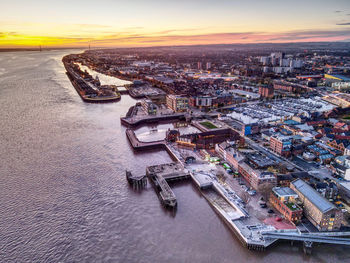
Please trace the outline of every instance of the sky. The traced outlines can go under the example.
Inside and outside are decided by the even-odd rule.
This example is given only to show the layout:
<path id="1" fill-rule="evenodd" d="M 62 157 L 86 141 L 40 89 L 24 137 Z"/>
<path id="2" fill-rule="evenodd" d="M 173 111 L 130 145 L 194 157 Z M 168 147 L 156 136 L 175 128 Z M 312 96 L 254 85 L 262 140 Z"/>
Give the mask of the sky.
<path id="1" fill-rule="evenodd" d="M 0 48 L 43 47 L 118 47 L 145 46 L 180 45 L 254 43 L 316 42 L 321 41 L 350 41 L 350 0 L 241 0 L 127 0 L 123 1 L 117 0 L 14 0 L 8 1 L 0 0 Z"/>

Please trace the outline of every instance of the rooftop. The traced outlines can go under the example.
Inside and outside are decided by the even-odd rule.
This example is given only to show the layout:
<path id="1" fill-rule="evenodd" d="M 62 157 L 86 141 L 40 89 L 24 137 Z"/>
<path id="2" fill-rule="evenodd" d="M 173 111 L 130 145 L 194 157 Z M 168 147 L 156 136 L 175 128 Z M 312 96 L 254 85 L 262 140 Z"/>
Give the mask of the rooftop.
<path id="1" fill-rule="evenodd" d="M 278 196 L 282 197 L 291 196 L 297 196 L 297 195 L 291 188 L 287 187 L 275 187 L 272 189 Z"/>
<path id="2" fill-rule="evenodd" d="M 301 208 L 297 205 L 291 202 L 285 202 L 285 205 L 292 211 L 301 210 Z"/>
<path id="3" fill-rule="evenodd" d="M 336 208 L 335 206 L 322 196 L 314 189 L 309 185 L 301 179 L 298 179 L 292 182 L 292 183 L 298 191 L 299 191 L 311 202 L 322 212 L 324 213 L 332 209 Z"/>

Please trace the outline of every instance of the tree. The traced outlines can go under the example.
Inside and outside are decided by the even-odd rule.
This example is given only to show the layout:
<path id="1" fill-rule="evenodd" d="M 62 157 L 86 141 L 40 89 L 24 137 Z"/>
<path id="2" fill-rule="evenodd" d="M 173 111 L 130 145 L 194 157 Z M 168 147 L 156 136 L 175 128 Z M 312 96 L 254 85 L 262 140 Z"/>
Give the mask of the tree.
<path id="1" fill-rule="evenodd" d="M 266 182 L 259 185 L 259 191 L 263 197 L 266 202 L 268 200 L 273 187 L 272 183 Z"/>
<path id="2" fill-rule="evenodd" d="M 243 191 L 241 195 L 241 197 L 242 201 L 246 204 L 248 204 L 250 200 L 250 195 L 245 191 Z"/>
<path id="3" fill-rule="evenodd" d="M 226 181 L 226 177 L 222 171 L 217 171 L 216 176 L 218 179 L 220 181 L 224 183 Z"/>
<path id="4" fill-rule="evenodd" d="M 284 174 L 287 172 L 287 168 L 285 164 L 281 164 L 277 167 L 279 168 L 279 173 Z"/>

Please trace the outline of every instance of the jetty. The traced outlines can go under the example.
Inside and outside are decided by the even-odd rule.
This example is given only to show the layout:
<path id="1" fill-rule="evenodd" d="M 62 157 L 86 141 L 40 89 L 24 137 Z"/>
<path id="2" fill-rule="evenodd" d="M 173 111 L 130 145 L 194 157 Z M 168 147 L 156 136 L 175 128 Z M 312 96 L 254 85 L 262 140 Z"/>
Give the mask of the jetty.
<path id="1" fill-rule="evenodd" d="M 175 195 L 169 185 L 168 182 L 178 181 L 186 179 L 191 178 L 190 173 L 185 169 L 181 163 L 169 163 L 165 164 L 150 166 L 146 167 L 146 174 L 150 179 L 155 189 L 159 194 L 160 200 L 165 207 L 174 208 L 177 206 L 177 200 Z"/>

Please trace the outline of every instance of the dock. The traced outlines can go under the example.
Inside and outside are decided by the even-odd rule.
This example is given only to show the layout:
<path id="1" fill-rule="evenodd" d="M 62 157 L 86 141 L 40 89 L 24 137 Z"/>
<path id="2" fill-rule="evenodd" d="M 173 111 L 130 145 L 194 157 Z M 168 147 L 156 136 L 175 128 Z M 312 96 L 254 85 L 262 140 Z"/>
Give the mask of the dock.
<path id="1" fill-rule="evenodd" d="M 159 192 L 159 196 L 162 203 L 165 207 L 174 208 L 177 206 L 177 200 L 175 195 L 170 187 L 168 183 L 169 182 L 184 180 L 190 178 L 190 173 L 185 169 L 181 163 L 169 163 L 165 164 L 150 166 L 146 167 L 146 174 L 150 179 L 153 184 L 155 189 Z"/>
<path id="2" fill-rule="evenodd" d="M 121 98 L 120 92 L 115 92 L 115 94 L 103 95 L 101 96 L 102 92 L 100 87 L 95 86 L 92 82 L 88 81 L 80 74 L 74 69 L 74 64 L 69 61 L 66 55 L 62 60 L 66 70 L 66 74 L 68 77 L 71 83 L 81 98 L 84 102 L 93 103 L 102 103 L 119 101 Z"/>

